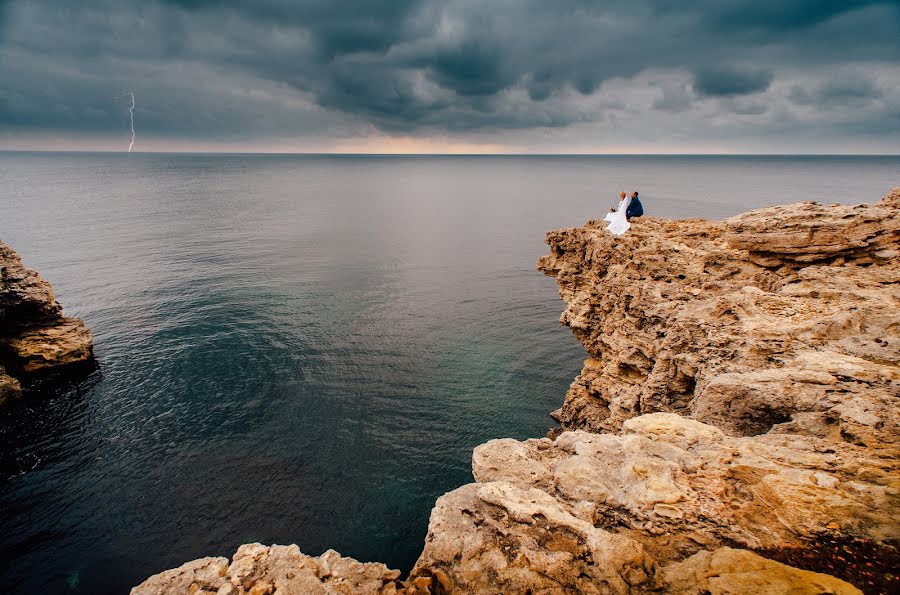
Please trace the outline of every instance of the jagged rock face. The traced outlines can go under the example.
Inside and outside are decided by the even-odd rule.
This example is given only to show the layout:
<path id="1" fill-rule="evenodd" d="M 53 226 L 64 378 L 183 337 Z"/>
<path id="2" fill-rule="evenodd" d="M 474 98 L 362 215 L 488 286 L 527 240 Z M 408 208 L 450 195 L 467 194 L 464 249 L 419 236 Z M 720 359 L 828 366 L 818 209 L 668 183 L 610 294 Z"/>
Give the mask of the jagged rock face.
<path id="1" fill-rule="evenodd" d="M 88 361 L 92 356 L 92 334 L 80 319 L 63 316 L 61 307 L 54 297 L 52 286 L 36 272 L 25 267 L 18 256 L 9 246 L 0 241 L 0 361 L 4 362 L 10 373 L 28 373 Z M 0 367 L 0 401 L 20 394 L 20 384 Z"/>
<path id="2" fill-rule="evenodd" d="M 424 550 L 411 576 L 432 578 L 436 593 L 520 593 L 533 592 L 624 593 L 650 585 L 651 564 L 639 543 L 627 537 L 598 528 L 574 512 L 571 507 L 547 493 L 524 483 L 495 481 L 466 485 L 439 498 L 432 512 Z"/>
<path id="3" fill-rule="evenodd" d="M 598 431 L 617 431 L 625 420 L 648 412 L 671 411 L 710 422 L 731 435 L 755 435 L 771 431 L 813 435 L 877 447 L 892 446 L 899 431 L 894 411 L 900 391 L 900 233 L 899 188 L 874 205 L 824 207 L 810 202 L 758 210 L 719 223 L 700 220 L 666 221 L 643 217 L 621 238 L 612 237 L 600 222 L 547 234 L 551 252 L 537 263 L 540 270 L 557 278 L 566 308 L 560 321 L 570 327 L 589 353 L 582 372 L 572 385 L 558 417 L 564 428 Z"/>
<path id="4" fill-rule="evenodd" d="M 161 595 L 165 594 L 218 595 L 299 595 L 396 594 L 401 586 L 397 581 L 400 573 L 379 563 L 361 563 L 329 550 L 317 558 L 302 554 L 296 545 L 286 546 L 273 545 L 268 547 L 256 543 L 242 545 L 235 554 L 231 563 L 225 558 L 202 558 L 153 576 L 131 590 L 131 595 Z"/>
<path id="5" fill-rule="evenodd" d="M 892 513 L 898 509 L 900 481 L 887 461 L 866 456 L 865 449 L 844 443 L 837 451 L 833 443 L 817 438 L 774 435 L 748 438 L 729 437 L 714 427 L 673 414 L 657 412 L 624 422 L 622 435 L 568 431 L 553 440 L 493 440 L 474 449 L 473 472 L 477 482 L 443 496 L 432 513 L 425 549 L 412 574 L 430 577 L 447 592 L 525 592 L 529 589 L 548 592 L 621 593 L 666 590 L 680 594 L 688 567 L 697 585 L 747 580 L 747 573 L 765 573 L 774 585 L 805 582 L 801 571 L 766 560 L 750 552 L 719 553 L 730 545 L 753 549 L 800 546 L 829 530 L 856 537 L 882 540 L 900 534 L 900 525 Z M 852 586 L 819 574 L 821 581 L 841 583 L 845 592 L 856 592 Z M 731 568 L 730 577 L 721 577 L 725 559 Z M 727 588 L 719 592 L 754 592 Z M 683 559 L 703 553 L 688 564 Z"/>
<path id="6" fill-rule="evenodd" d="M 16 253 L 6 243 L 0 242 L 0 305 L 0 328 L 21 327 L 53 322 L 61 317 L 62 309 L 54 297 L 52 286 L 35 271 L 25 267 Z"/>

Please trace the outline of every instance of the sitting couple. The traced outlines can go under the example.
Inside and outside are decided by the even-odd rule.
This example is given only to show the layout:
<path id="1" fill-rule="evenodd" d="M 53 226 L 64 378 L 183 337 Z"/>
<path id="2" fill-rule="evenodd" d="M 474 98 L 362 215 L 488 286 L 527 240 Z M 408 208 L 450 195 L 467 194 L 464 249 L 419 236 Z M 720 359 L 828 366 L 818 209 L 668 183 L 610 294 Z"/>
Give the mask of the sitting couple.
<path id="1" fill-rule="evenodd" d="M 606 229 L 615 235 L 621 235 L 630 229 L 630 219 L 642 216 L 644 211 L 636 190 L 629 199 L 624 191 L 620 193 L 620 201 L 617 208 L 613 209 L 606 215 L 605 219 L 609 224 Z"/>

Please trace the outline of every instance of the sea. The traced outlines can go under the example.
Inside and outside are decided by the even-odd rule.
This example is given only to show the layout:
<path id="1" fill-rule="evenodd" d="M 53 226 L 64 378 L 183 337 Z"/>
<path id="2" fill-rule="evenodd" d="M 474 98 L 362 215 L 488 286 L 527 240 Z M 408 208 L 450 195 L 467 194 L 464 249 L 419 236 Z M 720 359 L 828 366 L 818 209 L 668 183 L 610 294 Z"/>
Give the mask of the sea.
<path id="1" fill-rule="evenodd" d="M 900 180 L 900 156 L 426 156 L 32 153 L 0 152 L 0 238 L 52 284 L 67 315 L 81 317 L 93 331 L 97 364 L 91 369 L 34 383 L 20 400 L 0 409 L 0 589 L 5 593 L 123 593 L 150 575 L 202 556 L 231 556 L 242 542 L 297 544 L 311 556 L 327 550 L 409 571 L 421 550 L 431 508 L 439 495 L 471 481 L 471 449 L 489 439 L 542 437 L 554 424 L 548 413 L 558 407 L 587 354 L 558 319 L 563 308 L 554 280 L 536 271 L 546 232 L 603 217 L 622 191 L 639 191 L 648 216 L 722 219 L 753 208 L 796 201 L 849 204 L 876 201 Z"/>

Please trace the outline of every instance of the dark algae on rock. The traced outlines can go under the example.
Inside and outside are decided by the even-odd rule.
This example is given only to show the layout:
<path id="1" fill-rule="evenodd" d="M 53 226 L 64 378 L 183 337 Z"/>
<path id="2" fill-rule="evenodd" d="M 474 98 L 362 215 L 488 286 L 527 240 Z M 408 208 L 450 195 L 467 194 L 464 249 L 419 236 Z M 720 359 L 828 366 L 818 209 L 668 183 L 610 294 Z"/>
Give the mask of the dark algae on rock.
<path id="1" fill-rule="evenodd" d="M 796 567 L 833 575 L 856 585 L 866 593 L 884 595 L 900 593 L 900 553 L 895 545 L 874 542 L 870 539 L 855 539 L 841 535 L 840 532 L 823 532 L 814 536 L 804 547 L 780 548 L 771 548 L 757 552 L 766 557 Z"/>

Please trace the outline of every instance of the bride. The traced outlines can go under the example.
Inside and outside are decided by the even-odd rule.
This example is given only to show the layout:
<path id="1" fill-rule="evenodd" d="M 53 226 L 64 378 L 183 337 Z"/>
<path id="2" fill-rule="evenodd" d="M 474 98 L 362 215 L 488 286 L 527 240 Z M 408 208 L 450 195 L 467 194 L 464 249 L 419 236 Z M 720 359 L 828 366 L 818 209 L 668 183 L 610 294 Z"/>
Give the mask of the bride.
<path id="1" fill-rule="evenodd" d="M 620 201 L 616 209 L 611 211 L 604 217 L 609 224 L 606 229 L 615 235 L 621 235 L 630 229 L 630 224 L 626 217 L 626 211 L 628 207 L 629 200 L 625 192 L 620 192 Z"/>

